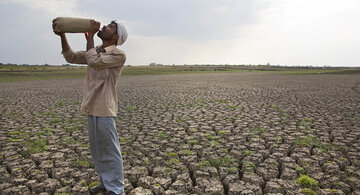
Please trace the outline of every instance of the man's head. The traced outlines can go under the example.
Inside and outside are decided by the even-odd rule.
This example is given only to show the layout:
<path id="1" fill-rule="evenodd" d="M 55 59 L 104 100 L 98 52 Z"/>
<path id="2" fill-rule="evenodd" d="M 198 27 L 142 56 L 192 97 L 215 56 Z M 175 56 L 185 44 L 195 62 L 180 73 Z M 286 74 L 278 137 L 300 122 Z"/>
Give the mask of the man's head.
<path id="1" fill-rule="evenodd" d="M 114 21 L 113 21 L 107 25 L 102 27 L 101 30 L 98 31 L 97 36 L 102 39 L 103 42 L 108 42 L 112 45 L 113 44 L 118 45 L 122 45 L 125 41 L 127 37 L 127 32 L 125 28 L 121 23 Z"/>

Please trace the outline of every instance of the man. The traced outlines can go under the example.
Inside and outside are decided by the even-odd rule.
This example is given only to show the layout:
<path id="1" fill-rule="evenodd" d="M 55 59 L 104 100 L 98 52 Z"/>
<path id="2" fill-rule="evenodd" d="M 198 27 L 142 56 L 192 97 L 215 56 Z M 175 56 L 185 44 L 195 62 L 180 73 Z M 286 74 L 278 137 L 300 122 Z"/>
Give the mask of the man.
<path id="1" fill-rule="evenodd" d="M 115 124 L 115 119 L 117 112 L 118 105 L 117 103 L 116 84 L 122 70 L 126 57 L 124 52 L 116 48 L 116 45 L 121 45 L 127 40 L 127 32 L 125 28 L 121 23 L 113 21 L 99 31 L 100 23 L 91 19 L 91 27 L 88 33 L 86 51 L 81 51 L 75 52 L 71 49 L 63 32 L 53 32 L 61 37 L 62 53 L 68 63 L 83 64 L 87 64 L 86 76 L 84 81 L 83 98 L 81 106 L 82 113 L 86 114 L 88 119 L 88 130 L 90 145 L 90 149 L 96 171 L 99 177 L 99 184 L 89 190 L 94 194 L 106 190 L 108 194 L 120 194 L 124 193 L 124 179 L 122 158 L 118 136 Z M 93 38 L 96 33 L 101 40 L 103 44 L 94 48 L 94 42 Z M 56 25 L 56 21 L 53 21 L 53 29 Z"/>

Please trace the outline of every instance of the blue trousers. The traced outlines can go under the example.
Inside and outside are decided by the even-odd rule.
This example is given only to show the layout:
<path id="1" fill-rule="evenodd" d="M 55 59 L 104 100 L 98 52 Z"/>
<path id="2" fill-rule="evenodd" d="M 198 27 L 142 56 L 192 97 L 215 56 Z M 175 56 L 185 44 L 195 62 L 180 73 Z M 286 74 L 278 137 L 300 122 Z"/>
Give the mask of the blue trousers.
<path id="1" fill-rule="evenodd" d="M 88 130 L 90 145 L 90 149 L 91 153 L 94 163 L 95 168 L 100 180 L 98 184 L 103 186 L 107 191 L 111 191 L 117 194 L 121 194 L 124 190 L 124 180 L 123 163 L 118 136 L 115 123 L 115 117 L 100 117 L 88 115 Z"/>

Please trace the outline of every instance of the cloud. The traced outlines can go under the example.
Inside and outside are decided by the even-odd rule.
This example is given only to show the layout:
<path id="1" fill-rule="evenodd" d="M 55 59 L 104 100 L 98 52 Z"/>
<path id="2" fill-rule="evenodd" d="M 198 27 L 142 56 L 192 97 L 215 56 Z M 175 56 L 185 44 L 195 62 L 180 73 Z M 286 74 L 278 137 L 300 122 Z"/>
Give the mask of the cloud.
<path id="1" fill-rule="evenodd" d="M 11 3 L 14 4 L 31 8 L 40 11 L 45 11 L 58 15 L 81 15 L 78 8 L 75 0 L 5 0 L 4 3 L 9 4 Z"/>
<path id="2" fill-rule="evenodd" d="M 77 7 L 73 2 L 75 1 L 50 1 L 10 0 L 1 2 L 0 17 L 5 28 L 2 28 L 0 36 L 1 43 L 7 47 L 0 47 L 0 61 L 3 63 L 36 64 L 42 64 L 46 63 L 51 64 L 61 64 L 66 63 L 60 53 L 61 49 L 60 40 L 52 31 L 51 23 L 53 18 L 67 14 L 73 16 L 73 12 L 76 12 Z M 67 36 L 72 47 L 76 49 L 84 49 L 85 42 L 84 35 L 76 34 Z"/>
<path id="3" fill-rule="evenodd" d="M 25 7 L 29 9 L 30 10 L 36 11 L 41 13 L 45 16 L 60 17 L 58 16 L 71 17 L 94 18 L 101 21 L 105 19 L 100 16 L 102 15 L 96 15 L 86 10 L 83 5 L 81 5 L 79 0 L 3 0 L 3 2 L 1 3 L 15 5 L 21 7 Z M 90 3 L 91 0 L 89 0 Z"/>
<path id="4" fill-rule="evenodd" d="M 178 39 L 189 40 L 224 39 L 230 39 L 236 37 L 243 26 L 252 25 L 256 25 L 259 21 L 263 10 L 267 9 L 270 5 L 267 1 L 251 0 L 230 0 L 226 1 L 206 0 L 189 1 L 191 0 L 175 1 L 162 0 L 154 1 L 131 0 L 133 1 L 117 1 L 107 4 L 99 1 L 86 4 L 82 1 L 80 1 L 84 8 L 90 12 L 110 18 L 121 18 L 127 25 L 131 26 L 132 33 L 137 36 L 164 37 L 173 37 Z M 100 6 L 103 9 L 94 9 Z"/>
<path id="5" fill-rule="evenodd" d="M 300 1 L 291 0 L 281 2 L 283 12 L 279 18 L 280 21 L 277 33 L 271 33 L 274 37 L 268 42 L 272 48 L 276 48 L 270 56 L 277 57 L 280 64 L 318 65 L 360 65 L 360 60 L 354 56 L 360 51 L 360 38 L 358 35 L 360 32 L 360 26 L 357 18 L 360 18 L 360 1 L 356 0 L 343 1 L 335 0 L 318 0 L 316 1 L 306 0 Z"/>

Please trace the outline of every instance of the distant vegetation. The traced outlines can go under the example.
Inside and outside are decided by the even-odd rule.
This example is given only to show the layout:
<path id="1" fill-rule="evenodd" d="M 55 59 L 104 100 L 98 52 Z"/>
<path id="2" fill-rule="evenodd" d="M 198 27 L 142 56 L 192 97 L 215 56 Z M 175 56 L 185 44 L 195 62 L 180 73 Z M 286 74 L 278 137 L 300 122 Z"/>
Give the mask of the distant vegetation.
<path id="1" fill-rule="evenodd" d="M 360 74 L 360 67 L 353 68 L 343 67 L 294 67 L 282 66 L 260 65 L 185 65 L 177 65 L 145 66 L 129 66 L 124 67 L 122 74 L 122 76 L 141 75 L 153 75 L 176 74 L 207 73 L 217 73 L 240 72 L 259 72 L 277 74 L 352 74 Z M 86 66 L 76 66 L 64 65 L 60 66 L 40 65 L 5 65 L 0 63 L 0 82 L 9 81 L 41 80 L 83 78 L 85 74 Z"/>

